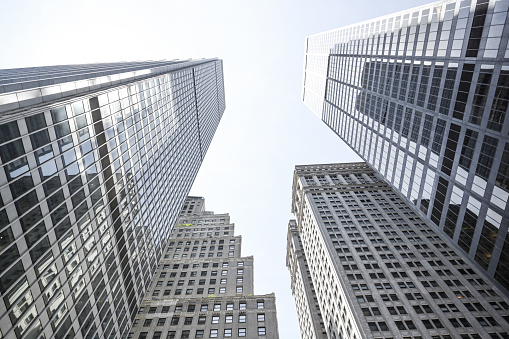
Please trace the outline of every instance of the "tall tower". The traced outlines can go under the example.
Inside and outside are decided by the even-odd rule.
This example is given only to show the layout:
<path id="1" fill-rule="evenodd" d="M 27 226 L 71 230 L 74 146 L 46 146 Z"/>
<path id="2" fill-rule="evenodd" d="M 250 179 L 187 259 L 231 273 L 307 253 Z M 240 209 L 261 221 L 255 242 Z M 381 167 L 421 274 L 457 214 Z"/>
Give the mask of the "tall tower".
<path id="1" fill-rule="evenodd" d="M 506 0 L 445 0 L 307 37 L 306 42 L 303 102 L 398 191 L 421 210 L 433 223 L 496 281 L 509 290 L 509 206 L 509 120 L 506 115 L 509 104 L 509 53 L 507 16 L 509 4 Z"/>
<path id="2" fill-rule="evenodd" d="M 134 339 L 157 338 L 262 338 L 279 339 L 274 294 L 254 295 L 253 280 L 253 257 L 241 257 L 241 236 L 235 236 L 234 227 L 228 214 L 217 214 L 204 210 L 204 197 L 188 197 L 183 208 L 178 221 L 172 232 L 163 258 L 159 263 L 158 268 L 128 336 Z"/>
<path id="3" fill-rule="evenodd" d="M 451 339 L 509 338 L 509 300 L 502 291 L 485 280 L 483 272 L 463 257 L 447 238 L 418 213 L 417 209 L 402 198 L 382 178 L 365 163 L 296 166 L 294 173 L 292 203 L 292 210 L 296 220 L 290 221 L 288 234 L 287 262 L 291 273 L 292 289 L 295 300 L 302 338 L 337 338 L 350 339 L 373 338 L 418 338 Z"/>
<path id="4" fill-rule="evenodd" d="M 225 109 L 222 62 L 216 59 L 199 60 L 131 62 L 0 70 L 0 290 L 3 297 L 0 302 L 0 337 L 13 338 L 119 338 L 126 335 L 163 252 L 173 224 L 176 220 Z"/>

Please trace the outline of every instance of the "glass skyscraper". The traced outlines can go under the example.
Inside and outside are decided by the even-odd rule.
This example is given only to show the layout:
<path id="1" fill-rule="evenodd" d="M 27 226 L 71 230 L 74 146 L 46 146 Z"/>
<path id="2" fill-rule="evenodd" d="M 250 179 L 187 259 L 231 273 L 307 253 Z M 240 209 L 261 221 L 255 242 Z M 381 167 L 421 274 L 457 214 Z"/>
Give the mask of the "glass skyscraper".
<path id="1" fill-rule="evenodd" d="M 126 335 L 158 264 L 171 231 L 225 109 L 222 61 L 215 59 L 134 62 L 10 69 L 0 71 L 0 278 L 0 338 L 119 338 Z"/>
<path id="2" fill-rule="evenodd" d="M 307 37 L 306 44 L 303 102 L 398 191 L 416 206 L 446 235 L 505 289 L 509 290 L 509 178 L 509 121 L 506 117 L 509 100 L 509 54 L 507 17 L 509 0 L 451 0 L 438 2 Z"/>

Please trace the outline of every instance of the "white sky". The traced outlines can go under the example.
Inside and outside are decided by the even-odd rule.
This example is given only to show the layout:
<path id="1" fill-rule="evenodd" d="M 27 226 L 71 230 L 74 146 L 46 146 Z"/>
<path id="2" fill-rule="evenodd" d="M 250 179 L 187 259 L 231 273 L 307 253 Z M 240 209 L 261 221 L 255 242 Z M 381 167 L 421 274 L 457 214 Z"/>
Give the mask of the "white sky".
<path id="1" fill-rule="evenodd" d="M 236 233 L 243 236 L 243 255 L 255 255 L 255 294 L 276 292 L 280 339 L 300 338 L 288 272 L 285 265 L 287 224 L 291 216 L 291 194 L 293 171 L 295 164 L 350 162 L 360 160 L 339 138 L 301 103 L 302 67 L 305 36 L 428 3 L 424 0 L 370 0 L 348 1 L 246 0 L 86 1 L 19 1 L 3 0 L 0 6 L 0 68 L 8 68 L 81 63 L 216 57 L 223 59 L 227 108 L 190 194 L 205 196 L 207 209 L 219 213 L 228 212 L 236 226 Z"/>

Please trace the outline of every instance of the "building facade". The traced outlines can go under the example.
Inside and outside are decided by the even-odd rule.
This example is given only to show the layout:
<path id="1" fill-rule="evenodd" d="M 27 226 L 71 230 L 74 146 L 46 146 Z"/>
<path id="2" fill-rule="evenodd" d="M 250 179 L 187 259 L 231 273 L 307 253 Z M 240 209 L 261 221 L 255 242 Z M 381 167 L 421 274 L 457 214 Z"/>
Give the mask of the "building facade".
<path id="1" fill-rule="evenodd" d="M 409 203 L 405 200 L 377 173 L 364 163 L 297 166 L 294 175 L 292 201 L 292 210 L 296 219 L 289 224 L 287 260 L 292 280 L 292 289 L 296 304 L 302 338 L 380 339 L 385 338 L 415 339 L 420 338 L 443 339 L 459 338 L 464 339 L 509 338 L 509 300 L 502 291 L 487 280 L 483 271 L 464 258 L 457 248 Z M 326 330 L 324 335 L 320 322 Z M 307 262 L 304 269 L 301 262 Z"/>
<path id="2" fill-rule="evenodd" d="M 294 298 L 301 337 L 309 339 L 327 339 L 327 334 L 324 325 L 314 287 L 301 240 L 299 236 L 297 224 L 295 220 L 290 220 L 288 227 L 287 250 L 286 264 L 290 272 L 292 294 Z"/>
<path id="3" fill-rule="evenodd" d="M 509 4 L 507 0 L 449 0 L 438 2 L 307 37 L 306 46 L 303 97 L 304 103 L 398 191 L 416 206 L 446 235 L 505 289 L 509 291 L 509 239 L 508 234 L 509 164 L 509 121 L 506 117 L 509 100 L 509 28 L 507 15 Z"/>
<path id="4" fill-rule="evenodd" d="M 61 66 L 0 70 L 0 286 L 0 338 L 119 338 L 126 335 L 165 248 L 171 229 L 185 200 L 225 108 L 222 62 L 216 59 L 142 62 Z"/>
<path id="5" fill-rule="evenodd" d="M 234 227 L 228 214 L 216 214 L 204 210 L 204 199 L 200 197 L 188 197 L 182 211 L 178 222 L 172 232 L 163 257 L 141 306 L 128 337 L 134 339 L 166 338 L 170 339 L 191 338 L 279 338 L 274 294 L 254 295 L 253 280 L 253 257 L 241 257 L 241 236 L 235 236 Z"/>

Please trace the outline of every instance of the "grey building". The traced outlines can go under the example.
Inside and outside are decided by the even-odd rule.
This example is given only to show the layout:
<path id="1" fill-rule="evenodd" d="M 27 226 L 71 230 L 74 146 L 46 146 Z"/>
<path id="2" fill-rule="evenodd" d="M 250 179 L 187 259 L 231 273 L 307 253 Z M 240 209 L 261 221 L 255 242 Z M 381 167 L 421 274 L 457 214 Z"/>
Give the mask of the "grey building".
<path id="1" fill-rule="evenodd" d="M 0 70 L 0 293 L 0 338 L 119 338 L 126 335 L 164 250 L 171 229 L 185 200 L 225 108 L 222 63 L 216 59 L 134 62 L 46 67 Z"/>
<path id="2" fill-rule="evenodd" d="M 288 232 L 287 263 L 291 273 L 292 289 L 296 304 L 302 338 L 380 339 L 385 338 L 414 339 L 418 338 L 451 339 L 509 338 L 509 300 L 501 290 L 487 281 L 484 271 L 471 263 L 451 244 L 449 239 L 418 212 L 414 205 L 407 202 L 377 173 L 364 163 L 297 166 L 294 174 L 292 200 L 292 211 L 296 219 L 290 222 Z"/>
<path id="3" fill-rule="evenodd" d="M 301 240 L 298 233 L 297 222 L 291 219 L 288 226 L 287 251 L 286 264 L 290 272 L 292 294 L 294 298 L 301 337 L 309 339 L 322 339 L 327 338 L 327 334 L 324 325 L 314 287 Z"/>
<path id="4" fill-rule="evenodd" d="M 274 294 L 254 295 L 253 280 L 253 257 L 241 257 L 241 236 L 235 236 L 234 227 L 228 214 L 216 214 L 204 210 L 204 197 L 188 197 L 167 244 L 164 256 L 160 262 L 128 337 L 133 339 L 172 338 L 279 338 Z"/>
<path id="5" fill-rule="evenodd" d="M 398 191 L 409 200 L 472 259 L 507 290 L 509 286 L 509 239 L 508 234 L 509 166 L 509 121 L 506 117 L 509 100 L 509 28 L 507 15 L 509 4 L 507 0 L 448 0 L 434 3 L 307 37 L 306 44 L 303 102 Z"/>

